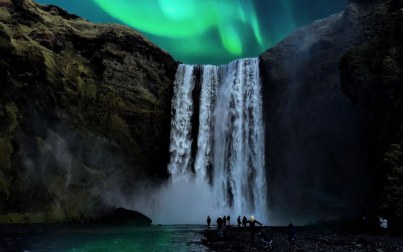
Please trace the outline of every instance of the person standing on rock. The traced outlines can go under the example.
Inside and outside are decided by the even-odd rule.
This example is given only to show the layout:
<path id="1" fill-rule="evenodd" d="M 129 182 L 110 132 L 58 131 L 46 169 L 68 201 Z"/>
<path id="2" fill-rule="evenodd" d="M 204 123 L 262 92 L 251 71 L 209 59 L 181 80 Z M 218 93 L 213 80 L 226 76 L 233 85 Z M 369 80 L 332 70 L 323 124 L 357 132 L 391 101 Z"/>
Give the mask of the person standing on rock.
<path id="1" fill-rule="evenodd" d="M 224 214 L 223 221 L 223 230 L 225 230 L 226 226 L 227 219 L 225 215 Z"/>
<path id="2" fill-rule="evenodd" d="M 241 218 L 242 217 L 238 216 L 237 221 L 238 227 L 241 227 Z"/>
<path id="3" fill-rule="evenodd" d="M 218 233 L 219 237 L 221 237 L 222 239 L 223 235 L 223 218 L 222 220 L 221 216 L 219 216 L 216 221 L 217 223 Z"/>
<path id="4" fill-rule="evenodd" d="M 207 218 L 207 226 L 209 230 L 210 228 L 211 219 L 209 215 Z"/>
<path id="5" fill-rule="evenodd" d="M 229 214 L 227 217 L 228 227 L 230 224 L 230 220 L 231 218 Z"/>
<path id="6" fill-rule="evenodd" d="M 261 226 L 263 226 L 259 221 L 255 220 L 254 216 L 252 215 L 251 215 L 249 220 L 247 222 L 249 223 L 250 227 L 251 242 L 254 243 L 254 239 L 256 230 L 256 223 L 260 225 Z"/>

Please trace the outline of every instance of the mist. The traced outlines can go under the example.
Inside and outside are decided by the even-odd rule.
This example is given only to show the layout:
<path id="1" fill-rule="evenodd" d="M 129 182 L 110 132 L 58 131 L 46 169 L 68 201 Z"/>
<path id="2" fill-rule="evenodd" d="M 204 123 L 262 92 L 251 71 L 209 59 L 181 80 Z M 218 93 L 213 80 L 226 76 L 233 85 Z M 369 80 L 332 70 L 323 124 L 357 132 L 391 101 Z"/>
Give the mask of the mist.
<path id="1" fill-rule="evenodd" d="M 245 215 L 246 216 L 255 215 L 256 219 L 262 222 L 266 225 L 268 224 L 266 216 L 259 216 L 252 212 L 248 213 L 235 213 L 232 209 L 224 207 L 220 204 L 220 200 L 215 196 L 211 186 L 202 181 L 196 179 L 191 176 L 184 176 L 180 179 L 170 180 L 159 186 L 148 185 L 144 184 L 141 188 L 137 188 L 133 193 L 129 194 L 118 191 L 109 191 L 105 197 L 106 202 L 110 205 L 119 206 L 138 211 L 150 217 L 153 221 L 154 225 L 162 224 L 163 225 L 186 224 L 206 224 L 207 215 L 211 216 L 213 226 L 217 217 L 230 215 L 232 224 L 236 223 L 236 217 Z"/>
<path id="2" fill-rule="evenodd" d="M 104 137 L 69 127 L 59 122 L 51 123 L 41 116 L 32 120 L 33 129 L 32 136 L 28 137 L 21 132 L 17 134 L 16 140 L 20 146 L 18 154 L 22 161 L 21 182 L 24 192 L 21 197 L 29 199 L 30 205 L 22 204 L 24 208 L 31 212 L 41 212 L 46 211 L 50 220 L 61 220 L 67 218 L 80 218 L 80 216 L 87 216 L 103 210 L 104 206 L 102 197 L 110 190 L 115 190 L 125 187 L 130 176 L 140 178 L 141 172 L 137 167 L 133 166 L 115 142 L 110 141 Z"/>
<path id="3" fill-rule="evenodd" d="M 49 206 L 51 218 L 60 219 L 67 217 L 74 218 L 86 213 L 99 210 L 98 207 L 121 207 L 140 212 L 151 218 L 154 224 L 205 224 L 208 214 L 212 219 L 212 225 L 218 216 L 230 215 L 234 224 L 238 215 L 244 216 L 255 215 L 256 219 L 266 224 L 267 216 L 260 216 L 253 212 L 238 213 L 229 208 L 224 206 L 224 200 L 215 195 L 212 186 L 204 180 L 195 178 L 194 173 L 189 173 L 181 177 L 170 178 L 159 184 L 142 174 L 143 167 L 135 167 L 125 158 L 117 144 L 109 141 L 103 137 L 67 127 L 60 123 L 56 123 L 52 126 L 47 128 L 41 126 L 43 122 L 35 121 L 37 127 L 35 131 L 35 137 L 27 138 L 21 134 L 17 139 L 21 147 L 19 153 L 23 161 L 24 183 L 32 192 L 37 191 L 41 192 L 30 206 L 35 212 Z"/>

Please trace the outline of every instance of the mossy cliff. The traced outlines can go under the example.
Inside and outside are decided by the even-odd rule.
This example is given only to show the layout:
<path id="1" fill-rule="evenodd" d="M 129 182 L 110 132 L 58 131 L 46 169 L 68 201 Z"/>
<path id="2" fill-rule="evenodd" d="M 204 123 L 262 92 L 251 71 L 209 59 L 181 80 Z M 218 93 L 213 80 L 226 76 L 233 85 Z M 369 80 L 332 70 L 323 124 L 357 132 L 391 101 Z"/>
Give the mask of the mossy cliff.
<path id="1" fill-rule="evenodd" d="M 146 176 L 158 179 L 165 176 L 168 149 L 172 85 L 178 63 L 168 54 L 131 29 L 117 25 L 100 25 L 91 23 L 54 6 L 41 6 L 29 0 L 0 0 L 0 7 L 0 171 L 0 214 L 8 214 L 9 218 L 28 221 L 77 219 L 89 217 L 98 214 L 93 211 L 103 205 L 103 194 L 109 190 L 123 190 L 135 187 L 137 182 Z"/>

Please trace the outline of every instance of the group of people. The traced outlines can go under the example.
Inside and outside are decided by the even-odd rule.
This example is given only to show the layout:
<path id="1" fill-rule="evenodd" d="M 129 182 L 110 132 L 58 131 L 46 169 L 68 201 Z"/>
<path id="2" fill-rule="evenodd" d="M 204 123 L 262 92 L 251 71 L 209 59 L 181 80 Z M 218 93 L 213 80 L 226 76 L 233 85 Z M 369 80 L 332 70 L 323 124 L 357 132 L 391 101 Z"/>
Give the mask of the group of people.
<path id="1" fill-rule="evenodd" d="M 219 216 L 216 221 L 217 225 L 218 233 L 220 237 L 223 237 L 225 229 L 228 223 L 229 226 L 230 224 L 231 217 L 229 215 L 227 216 L 224 215 L 224 217 Z M 211 219 L 209 215 L 207 218 L 207 225 L 208 229 L 210 229 L 211 221 Z"/>
<path id="2" fill-rule="evenodd" d="M 252 214 L 248 220 L 245 215 L 241 220 L 241 216 L 238 216 L 237 221 L 238 227 L 246 227 L 249 223 L 249 228 L 251 239 L 252 244 L 255 242 L 256 226 L 257 224 L 263 227 L 263 224 L 256 220 Z M 220 216 L 216 219 L 218 234 L 221 239 L 224 235 L 224 232 L 227 225 L 230 225 L 230 215 L 222 217 Z M 295 239 L 296 231 L 292 223 L 288 224 L 288 232 L 287 232 L 289 244 L 290 247 L 293 248 L 295 243 Z M 259 232 L 258 237 L 260 242 L 267 246 L 272 246 L 272 241 L 268 239 L 266 234 L 263 229 Z M 207 226 L 210 230 L 211 220 L 210 215 L 207 218 Z"/>
<path id="3" fill-rule="evenodd" d="M 230 225 L 230 223 L 231 217 L 229 215 L 227 216 L 224 215 L 224 217 L 219 216 L 217 219 L 217 226 L 225 227 L 226 225 Z M 207 218 L 207 223 L 208 229 L 210 229 L 211 221 L 211 219 L 209 215 Z"/>
<path id="4" fill-rule="evenodd" d="M 241 221 L 241 216 L 238 216 L 237 221 L 238 227 L 241 227 L 241 223 L 243 227 L 247 227 L 246 226 L 248 222 L 248 218 L 247 220 L 246 216 L 243 216 L 242 220 Z"/>
<path id="5" fill-rule="evenodd" d="M 260 222 L 255 219 L 253 215 L 251 215 L 249 220 L 244 216 L 242 220 L 242 224 L 245 228 L 248 223 L 250 228 L 249 228 L 251 236 L 251 241 L 254 242 L 254 239 L 256 231 L 256 224 L 263 226 Z M 218 233 L 220 237 L 223 237 L 225 229 L 227 225 L 230 225 L 230 221 L 231 217 L 229 215 L 223 217 L 219 216 L 216 221 L 217 225 Z M 207 218 L 207 225 L 208 229 L 210 229 L 211 221 L 211 219 L 209 215 Z M 237 219 L 238 227 L 240 227 L 241 223 L 241 218 L 239 215 Z"/>

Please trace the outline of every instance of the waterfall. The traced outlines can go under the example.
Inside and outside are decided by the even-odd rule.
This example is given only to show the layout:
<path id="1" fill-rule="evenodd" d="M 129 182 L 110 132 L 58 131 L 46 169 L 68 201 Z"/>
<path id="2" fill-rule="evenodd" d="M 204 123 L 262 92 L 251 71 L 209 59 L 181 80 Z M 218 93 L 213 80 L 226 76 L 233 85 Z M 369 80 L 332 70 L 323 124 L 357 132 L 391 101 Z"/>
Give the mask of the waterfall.
<path id="1" fill-rule="evenodd" d="M 208 167 L 211 167 L 213 159 L 212 153 L 213 135 L 213 125 L 212 123 L 215 98 L 219 84 L 219 69 L 215 66 L 208 65 L 202 67 L 202 80 L 200 96 L 199 127 L 197 146 L 198 147 L 197 152 L 195 164 L 195 169 L 197 177 L 203 180 L 208 179 Z"/>
<path id="2" fill-rule="evenodd" d="M 217 210 L 231 212 L 234 216 L 241 215 L 254 214 L 263 218 L 267 218 L 267 193 L 264 154 L 264 135 L 262 113 L 262 102 L 261 85 L 259 73 L 259 60 L 255 58 L 233 61 L 228 65 L 220 66 L 202 65 L 198 66 L 190 65 L 180 65 L 177 71 L 174 87 L 174 95 L 172 105 L 172 114 L 170 148 L 171 157 L 168 170 L 174 183 L 180 179 L 196 180 L 195 186 L 202 184 L 208 185 L 214 198 L 211 202 Z"/>
<path id="3" fill-rule="evenodd" d="M 180 65 L 178 68 L 174 85 L 174 95 L 172 105 L 171 139 L 170 144 L 170 163 L 168 166 L 168 170 L 174 179 L 186 175 L 189 171 L 191 155 L 191 147 L 192 141 L 191 130 L 192 132 L 191 118 L 193 114 L 193 107 L 192 92 L 195 83 L 194 72 L 195 67 L 193 66 Z"/>

